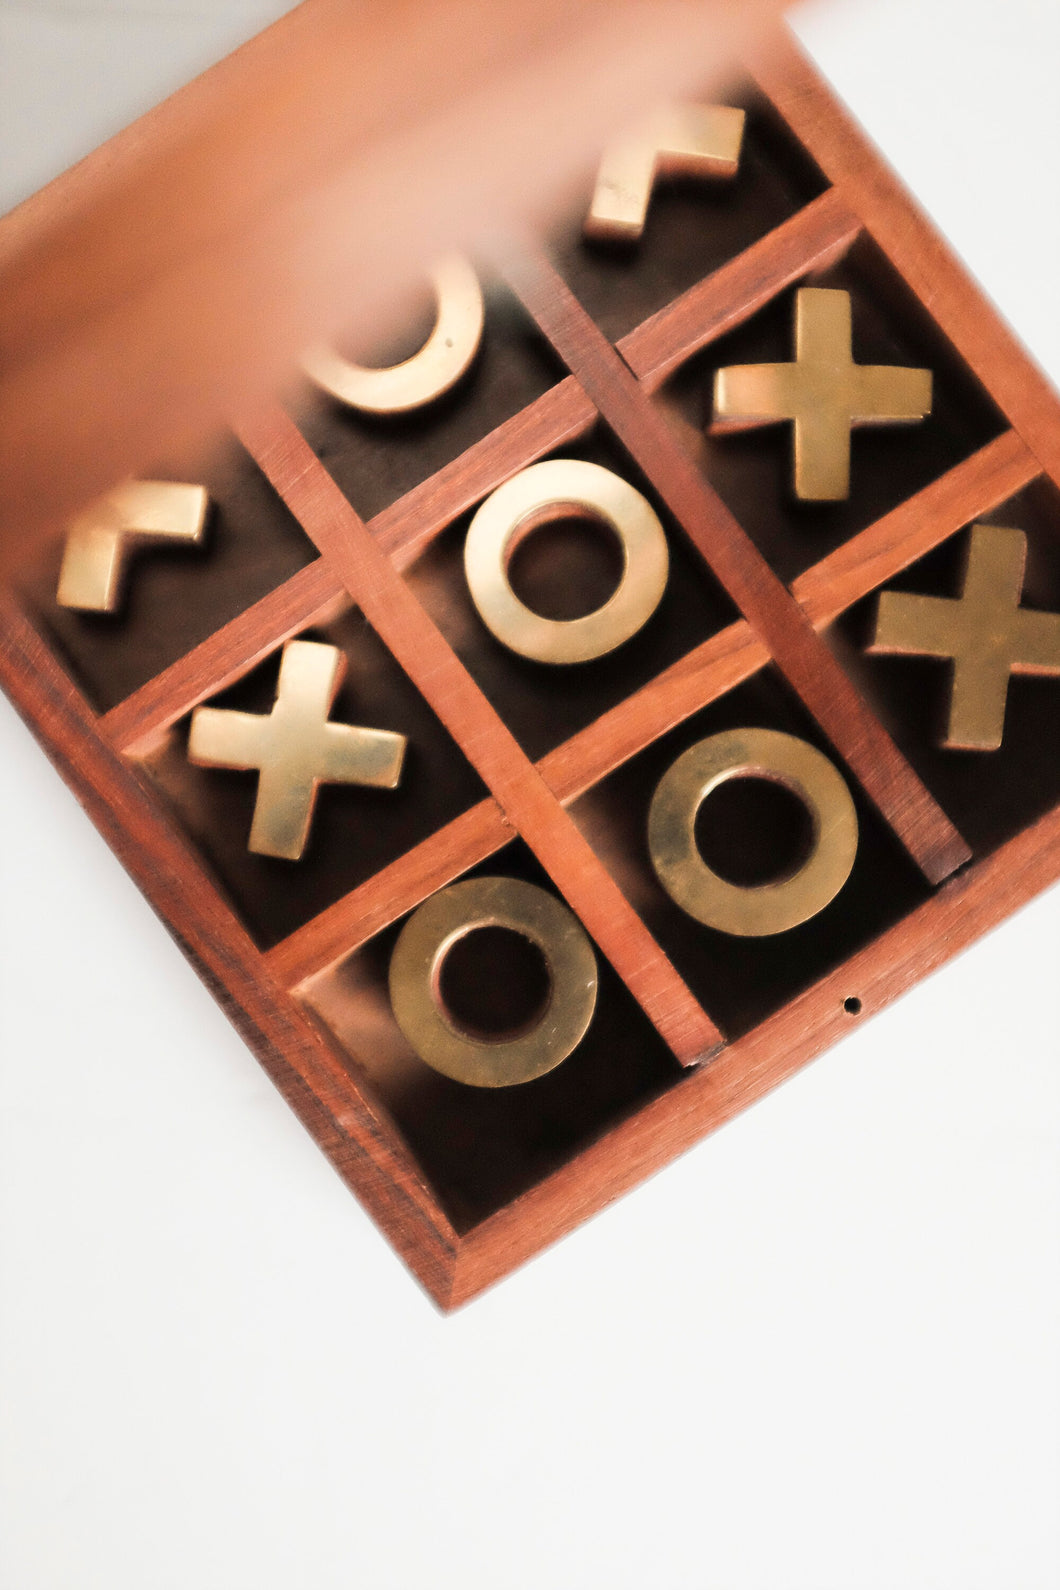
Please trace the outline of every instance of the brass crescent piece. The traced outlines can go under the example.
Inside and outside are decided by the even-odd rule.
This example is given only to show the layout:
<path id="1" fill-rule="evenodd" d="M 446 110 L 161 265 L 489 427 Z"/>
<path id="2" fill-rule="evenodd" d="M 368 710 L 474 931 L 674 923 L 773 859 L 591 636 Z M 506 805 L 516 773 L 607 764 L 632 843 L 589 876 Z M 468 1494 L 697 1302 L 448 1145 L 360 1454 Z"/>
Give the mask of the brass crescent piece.
<path id="1" fill-rule="evenodd" d="M 668 580 L 669 553 L 664 527 L 646 497 L 613 472 L 586 460 L 551 460 L 529 466 L 493 492 L 474 515 L 465 544 L 465 571 L 472 599 L 484 623 L 501 643 L 520 655 L 546 664 L 569 664 L 592 660 L 613 651 L 640 630 L 660 604 Z M 510 583 L 509 564 L 516 547 L 528 535 L 551 520 L 574 514 L 601 521 L 617 535 L 623 551 L 623 574 L 615 591 L 604 605 L 574 620 L 553 620 L 536 613 L 519 599 Z"/>
<path id="2" fill-rule="evenodd" d="M 571 911 L 557 898 L 533 884 L 503 875 L 462 880 L 429 897 L 406 922 L 391 954 L 388 990 L 395 1019 L 412 1048 L 428 1066 L 460 1083 L 483 1088 L 509 1087 L 536 1079 L 558 1066 L 580 1043 L 593 1017 L 597 994 L 597 966 L 592 943 Z M 463 936 L 486 926 L 505 928 L 523 936 L 539 948 L 548 967 L 551 989 L 546 1008 L 530 1030 L 494 1041 L 476 1039 L 457 1027 L 447 1013 L 440 992 L 441 968 L 448 951 Z"/>
<path id="3" fill-rule="evenodd" d="M 453 387 L 472 363 L 480 345 L 484 323 L 484 299 L 476 272 L 464 256 L 454 254 L 441 259 L 430 275 L 437 301 L 437 318 L 430 336 L 414 356 L 394 366 L 375 368 L 359 365 L 340 356 L 333 348 L 320 344 L 303 354 L 302 371 L 319 387 L 346 406 L 374 414 L 404 414 L 425 406 Z"/>
<path id="4" fill-rule="evenodd" d="M 652 863 L 662 884 L 677 905 L 702 924 L 737 937 L 760 937 L 785 932 L 814 917 L 836 896 L 850 875 L 858 845 L 858 823 L 854 804 L 844 778 L 829 759 L 808 743 L 785 733 L 756 728 L 726 731 L 695 744 L 678 758 L 659 782 L 649 810 L 648 841 Z M 814 824 L 811 854 L 786 876 L 763 885 L 747 887 L 727 881 L 705 863 L 695 841 L 695 822 L 700 806 L 721 783 L 739 777 L 756 777 L 782 784 L 807 806 Z"/>

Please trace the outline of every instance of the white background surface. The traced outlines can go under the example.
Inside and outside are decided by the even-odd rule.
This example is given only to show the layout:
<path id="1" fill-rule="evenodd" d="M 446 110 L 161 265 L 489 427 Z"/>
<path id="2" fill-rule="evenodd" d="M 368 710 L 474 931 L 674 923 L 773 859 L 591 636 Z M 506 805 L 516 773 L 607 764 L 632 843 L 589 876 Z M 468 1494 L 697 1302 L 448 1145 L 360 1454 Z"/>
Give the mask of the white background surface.
<path id="1" fill-rule="evenodd" d="M 453 1319 L 438 1317 L 289 1113 L 5 703 L 0 699 L 0 1579 L 6 1590 L 413 1590 L 537 1590 L 1054 1590 L 1060 1578 L 1060 1207 L 1057 997 L 1060 897 L 1055 891 L 672 1168 Z M 1060 10 L 1053 0 L 860 0 L 807 14 L 801 27 L 815 54 L 1046 366 L 1059 379 Z M 282 8 L 264 3 L 13 4 L 0 8 L 0 207 L 10 204 Z"/>

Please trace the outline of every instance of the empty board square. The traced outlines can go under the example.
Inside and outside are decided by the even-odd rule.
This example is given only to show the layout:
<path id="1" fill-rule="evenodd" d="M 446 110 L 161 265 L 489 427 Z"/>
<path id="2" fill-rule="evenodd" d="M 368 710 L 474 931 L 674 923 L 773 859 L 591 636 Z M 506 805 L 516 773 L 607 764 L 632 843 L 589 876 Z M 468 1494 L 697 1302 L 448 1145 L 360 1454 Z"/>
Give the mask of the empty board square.
<path id="1" fill-rule="evenodd" d="M 615 650 L 591 661 L 557 665 L 527 659 L 502 644 L 483 621 L 472 600 L 464 570 L 464 546 L 472 514 L 464 515 L 435 540 L 406 576 L 418 597 L 527 753 L 536 760 L 602 715 L 736 618 L 737 611 L 638 470 L 601 426 L 591 435 L 549 456 L 584 460 L 612 471 L 644 494 L 658 515 L 667 538 L 670 564 L 666 590 L 657 608 L 640 630 Z M 622 552 L 616 536 L 597 521 L 567 516 L 538 528 L 520 544 L 508 568 L 515 594 L 530 608 L 548 618 L 571 619 L 604 605 L 623 574 Z"/>
<path id="2" fill-rule="evenodd" d="M 340 1042 L 354 1071 L 394 1122 L 457 1230 L 468 1230 L 555 1170 L 629 1113 L 678 1082 L 684 1073 L 615 973 L 597 950 L 599 989 L 594 1016 L 580 1044 L 568 1058 L 545 1076 L 513 1087 L 481 1088 L 461 1084 L 433 1070 L 414 1052 L 393 1017 L 388 992 L 388 969 L 394 944 L 407 918 L 401 919 L 305 988 L 303 996 Z M 486 1032 L 506 1029 L 532 1014 L 540 989 L 513 933 L 467 934 L 457 987 L 444 991 L 461 995 L 461 1015 Z M 463 876 L 515 876 L 557 893 L 521 841 L 517 840 Z"/>
<path id="3" fill-rule="evenodd" d="M 119 608 L 115 613 L 91 613 L 60 607 L 56 601 L 63 542 L 49 545 L 39 564 L 25 571 L 23 591 L 37 623 L 93 705 L 101 711 L 108 711 L 316 558 L 315 548 L 252 460 L 239 445 L 232 441 L 217 450 L 193 472 L 165 470 L 145 472 L 144 478 L 178 480 L 205 486 L 211 499 L 201 546 L 153 544 L 131 554 Z"/>
<path id="4" fill-rule="evenodd" d="M 826 184 L 818 169 L 763 97 L 742 87 L 732 93 L 715 91 L 707 102 L 743 108 L 747 115 L 739 167 L 734 178 L 664 177 L 655 182 L 644 232 L 634 241 L 589 239 L 583 229 L 592 196 L 590 180 L 561 224 L 550 234 L 549 252 L 572 291 L 609 338 L 616 340 L 784 222 L 824 191 Z"/>
<path id="5" fill-rule="evenodd" d="M 242 921 L 260 947 L 271 947 L 483 797 L 485 787 L 441 724 L 358 611 L 351 609 L 335 622 L 299 637 L 337 646 L 346 656 L 347 672 L 330 714 L 332 721 L 401 733 L 408 741 L 400 782 L 395 790 L 334 783 L 321 785 L 306 851 L 299 862 L 251 853 L 246 847 L 257 793 L 258 774 L 192 765 L 187 756 L 189 720 L 185 719 L 143 763 L 212 871 Z M 264 714 L 272 710 L 281 656 L 279 651 L 209 703 L 217 708 Z"/>
<path id="6" fill-rule="evenodd" d="M 858 848 L 850 876 L 833 900 L 816 915 L 787 932 L 755 938 L 737 937 L 703 925 L 678 907 L 658 880 L 649 855 L 647 836 L 649 807 L 661 779 L 685 749 L 726 730 L 750 727 L 778 730 L 810 742 L 836 763 L 834 754 L 773 670 L 768 668 L 708 706 L 615 771 L 569 807 L 577 823 L 700 1002 L 730 1039 L 743 1035 L 926 900 L 932 892 L 917 868 L 841 766 L 858 814 Z M 731 882 L 751 887 L 783 876 L 799 864 L 812 837 L 812 825 L 800 800 L 769 781 L 739 778 L 720 786 L 703 804 L 696 828 L 697 841 L 706 862 Z"/>
<path id="7" fill-rule="evenodd" d="M 793 487 L 793 427 L 787 420 L 736 433 L 710 435 L 716 370 L 735 365 L 790 362 L 793 358 L 796 289 L 786 290 L 745 323 L 686 362 L 662 391 L 664 407 L 679 417 L 684 437 L 693 437 L 697 459 L 709 481 L 784 581 L 789 581 L 999 435 L 1006 425 L 996 406 L 873 245 L 863 238 L 830 270 L 808 276 L 801 285 L 844 290 L 852 296 L 854 362 L 930 369 L 934 375 L 931 415 L 918 423 L 856 427 L 851 436 L 851 495 L 842 502 L 813 502 L 796 499 Z"/>
<path id="8" fill-rule="evenodd" d="M 360 515 L 368 520 L 429 478 L 561 380 L 566 374 L 511 294 L 504 287 L 484 284 L 486 303 L 481 345 L 472 364 L 452 389 L 409 414 L 366 414 L 319 392 L 304 392 L 297 411 L 299 428 Z M 406 332 L 365 356 L 372 366 L 386 366 L 408 359 L 426 340 L 435 319 L 433 297 L 412 316 Z"/>
<path id="9" fill-rule="evenodd" d="M 943 747 L 951 693 L 952 665 L 942 660 L 915 656 L 869 655 L 864 650 L 874 632 L 878 592 L 852 607 L 828 632 L 828 640 L 900 747 L 980 859 L 1060 803 L 1060 677 L 1015 675 L 1009 681 L 1001 748 L 993 751 L 956 750 Z M 1060 492 L 1041 478 L 1002 505 L 978 517 L 976 522 L 1023 530 L 1028 538 L 1022 606 L 1060 614 Z M 948 598 L 960 596 L 970 532 L 965 528 L 885 584 L 885 589 Z"/>

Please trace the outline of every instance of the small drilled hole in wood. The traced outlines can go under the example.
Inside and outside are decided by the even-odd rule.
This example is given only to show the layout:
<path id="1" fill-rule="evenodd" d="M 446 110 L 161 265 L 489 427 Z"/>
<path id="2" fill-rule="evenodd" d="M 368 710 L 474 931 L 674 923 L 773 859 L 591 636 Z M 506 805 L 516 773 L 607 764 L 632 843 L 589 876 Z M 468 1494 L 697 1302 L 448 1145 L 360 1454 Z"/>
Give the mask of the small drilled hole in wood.
<path id="1" fill-rule="evenodd" d="M 695 820 L 695 840 L 704 862 L 724 880 L 740 887 L 756 887 L 792 875 L 808 859 L 814 840 L 814 821 L 804 802 L 783 785 L 773 780 L 749 775 L 731 778 L 714 789 L 700 807 Z"/>
<path id="2" fill-rule="evenodd" d="M 551 996 L 551 979 L 546 959 L 537 945 L 513 930 L 497 926 L 482 926 L 469 931 L 455 942 L 445 956 L 438 973 L 438 996 L 449 1020 L 464 1036 L 485 1041 L 508 1041 L 533 1029 L 544 1015 Z"/>
<path id="3" fill-rule="evenodd" d="M 857 1016 L 861 1014 L 863 1008 L 861 999 L 855 996 L 850 996 L 844 1000 L 843 1007 L 846 1013 L 851 1016 Z"/>
<path id="4" fill-rule="evenodd" d="M 609 524 L 593 514 L 570 510 L 532 521 L 523 526 L 508 561 L 508 579 L 517 597 L 534 612 L 549 620 L 566 621 L 580 618 L 604 605 L 616 591 L 624 571 L 624 555 L 621 542 Z"/>

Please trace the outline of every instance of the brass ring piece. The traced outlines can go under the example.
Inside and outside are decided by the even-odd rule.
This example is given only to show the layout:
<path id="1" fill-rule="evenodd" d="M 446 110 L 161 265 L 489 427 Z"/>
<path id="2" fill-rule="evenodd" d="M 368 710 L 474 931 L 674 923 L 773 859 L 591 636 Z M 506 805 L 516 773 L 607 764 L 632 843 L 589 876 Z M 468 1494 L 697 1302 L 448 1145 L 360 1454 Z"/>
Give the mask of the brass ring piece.
<path id="1" fill-rule="evenodd" d="M 469 529 L 465 546 L 465 570 L 471 596 L 482 619 L 500 642 L 520 655 L 549 664 L 568 664 L 591 660 L 609 653 L 634 635 L 649 620 L 665 592 L 670 558 L 665 533 L 651 505 L 639 491 L 608 469 L 581 460 L 550 460 L 528 467 L 497 489 L 479 508 Z M 550 520 L 573 512 L 601 520 L 620 538 L 625 562 L 621 581 L 607 603 L 575 620 L 552 620 L 532 611 L 514 594 L 508 572 L 511 556 L 522 538 Z"/>
<path id="2" fill-rule="evenodd" d="M 524 1083 L 546 1074 L 568 1057 L 582 1039 L 594 1014 L 597 989 L 596 953 L 578 921 L 565 905 L 541 888 L 511 877 L 490 876 L 460 881 L 431 896 L 407 921 L 393 949 L 389 971 L 389 992 L 394 1016 L 409 1044 L 429 1066 L 452 1079 L 471 1086 L 497 1088 Z M 494 1041 L 476 1039 L 453 1025 L 440 998 L 439 979 L 445 956 L 458 940 L 474 930 L 489 926 L 507 928 L 537 945 L 549 970 L 551 990 L 545 1011 L 531 1029 L 511 1038 Z"/>
<path id="3" fill-rule="evenodd" d="M 840 892 L 852 868 L 859 840 L 855 807 L 845 780 L 829 759 L 805 741 L 777 731 L 747 728 L 720 733 L 696 744 L 680 756 L 660 781 L 649 810 L 648 841 L 652 862 L 659 879 L 677 905 L 702 924 L 734 936 L 755 937 L 786 932 L 816 915 Z M 701 804 L 722 782 L 738 777 L 758 777 L 782 784 L 806 805 L 814 822 L 811 855 L 787 876 L 763 885 L 746 887 L 725 880 L 705 863 L 695 841 L 695 820 Z"/>
<path id="4" fill-rule="evenodd" d="M 364 367 L 345 359 L 327 345 L 314 346 L 304 354 L 302 363 L 305 374 L 327 393 L 349 407 L 375 414 L 402 414 L 421 408 L 449 390 L 468 369 L 480 345 L 484 322 L 484 301 L 478 277 L 469 262 L 461 255 L 451 255 L 440 261 L 430 275 L 438 304 L 436 324 L 427 340 L 415 355 L 397 365 L 381 368 Z"/>

